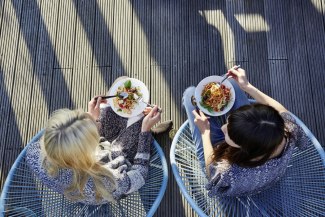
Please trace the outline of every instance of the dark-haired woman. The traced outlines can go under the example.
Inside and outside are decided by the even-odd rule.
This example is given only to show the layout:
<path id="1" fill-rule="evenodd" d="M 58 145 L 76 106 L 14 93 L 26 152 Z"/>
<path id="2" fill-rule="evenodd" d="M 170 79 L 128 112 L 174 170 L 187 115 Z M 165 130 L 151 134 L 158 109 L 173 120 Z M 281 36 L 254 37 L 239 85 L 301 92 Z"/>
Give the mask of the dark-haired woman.
<path id="1" fill-rule="evenodd" d="M 295 147 L 305 148 L 310 142 L 301 127 L 297 125 L 294 119 L 286 109 L 280 103 L 263 93 L 251 84 L 248 81 L 244 70 L 235 66 L 228 71 L 229 79 L 234 87 L 236 98 L 233 108 L 224 120 L 219 117 L 208 117 L 201 111 L 196 110 L 195 103 L 191 99 L 194 94 L 195 87 L 190 87 L 184 92 L 183 103 L 188 117 L 192 135 L 196 145 L 197 151 L 197 155 L 199 159 L 203 170 L 205 171 L 209 181 L 206 187 L 209 192 L 209 196 L 244 196 L 258 193 L 267 188 L 280 179 L 285 172 Z M 257 104 L 250 104 L 244 91 L 256 100 Z"/>

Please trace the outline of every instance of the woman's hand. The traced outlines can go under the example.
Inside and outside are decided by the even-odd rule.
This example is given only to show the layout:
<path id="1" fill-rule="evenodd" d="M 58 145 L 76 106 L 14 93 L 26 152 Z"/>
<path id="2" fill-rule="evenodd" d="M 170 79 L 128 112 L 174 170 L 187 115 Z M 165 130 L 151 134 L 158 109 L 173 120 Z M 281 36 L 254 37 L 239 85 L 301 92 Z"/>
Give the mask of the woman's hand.
<path id="1" fill-rule="evenodd" d="M 199 115 L 196 110 L 193 110 L 192 113 L 193 113 L 195 117 L 194 122 L 196 124 L 200 131 L 202 135 L 209 134 L 210 134 L 210 124 L 208 120 L 208 116 L 207 118 L 204 113 L 200 110 L 199 111 Z"/>
<path id="2" fill-rule="evenodd" d="M 159 113 L 158 110 L 158 106 L 154 106 L 154 107 L 149 113 L 143 120 L 142 124 L 142 128 L 141 132 L 146 132 L 150 131 L 150 130 L 154 125 L 160 121 L 161 117 L 160 111 Z"/>
<path id="3" fill-rule="evenodd" d="M 151 107 L 146 107 L 143 112 L 143 113 L 145 116 L 148 115 L 153 108 Z"/>
<path id="4" fill-rule="evenodd" d="M 228 70 L 227 74 L 229 78 L 233 78 L 238 84 L 241 89 L 245 91 L 246 91 L 250 84 L 248 80 L 244 69 L 240 68 L 237 67 L 239 66 L 235 66 Z"/>
<path id="5" fill-rule="evenodd" d="M 92 115 L 92 116 L 96 121 L 99 117 L 100 113 L 100 104 L 103 103 L 107 103 L 106 99 L 102 99 L 101 96 L 96 96 L 91 99 L 91 100 L 88 104 L 88 113 Z"/>

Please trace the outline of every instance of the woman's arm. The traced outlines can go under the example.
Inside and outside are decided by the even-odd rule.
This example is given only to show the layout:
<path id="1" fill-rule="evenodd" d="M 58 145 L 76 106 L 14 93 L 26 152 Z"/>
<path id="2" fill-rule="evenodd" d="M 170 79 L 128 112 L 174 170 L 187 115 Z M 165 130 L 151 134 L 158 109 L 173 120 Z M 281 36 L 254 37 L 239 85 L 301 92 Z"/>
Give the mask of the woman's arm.
<path id="1" fill-rule="evenodd" d="M 210 137 L 210 124 L 207 117 L 204 114 L 200 109 L 199 113 L 198 115 L 197 111 L 193 110 L 193 113 L 195 117 L 194 122 L 200 130 L 202 139 L 204 154 L 204 156 L 206 168 L 212 163 L 213 148 Z M 207 173 L 209 173 L 208 169 L 207 168 Z"/>
<path id="2" fill-rule="evenodd" d="M 262 92 L 251 84 L 249 82 L 247 79 L 246 74 L 244 69 L 238 68 L 235 66 L 228 71 L 228 75 L 236 80 L 241 89 L 246 92 L 252 97 L 259 103 L 266 105 L 272 106 L 274 108 L 280 113 L 287 112 L 287 109 L 281 104 L 277 101 Z"/>
<path id="3" fill-rule="evenodd" d="M 145 184 L 145 180 L 147 176 L 149 168 L 150 152 L 150 147 L 153 140 L 150 130 L 154 125 L 160 121 L 160 114 L 157 110 L 159 109 L 156 105 L 143 120 L 142 124 L 142 128 L 141 132 L 139 136 L 139 140 L 137 152 L 135 156 L 133 164 L 130 171 L 125 171 L 126 167 L 122 165 L 126 162 L 122 161 L 124 158 L 122 155 L 114 160 L 121 161 L 116 165 L 121 168 L 117 169 L 121 174 L 119 181 L 120 182 L 119 187 L 114 193 L 114 197 L 119 199 L 125 195 L 130 194 L 135 191 L 136 191 L 140 188 Z"/>

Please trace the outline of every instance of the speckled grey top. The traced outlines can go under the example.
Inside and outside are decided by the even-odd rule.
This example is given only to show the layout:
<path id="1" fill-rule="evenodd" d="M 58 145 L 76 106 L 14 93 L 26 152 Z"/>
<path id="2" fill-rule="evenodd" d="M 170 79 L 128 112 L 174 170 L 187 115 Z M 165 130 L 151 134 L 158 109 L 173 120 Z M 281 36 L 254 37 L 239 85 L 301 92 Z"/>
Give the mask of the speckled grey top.
<path id="1" fill-rule="evenodd" d="M 263 165 L 252 168 L 245 168 L 234 164 L 230 165 L 226 160 L 209 165 L 210 177 L 206 188 L 210 197 L 219 196 L 245 196 L 255 194 L 270 187 L 281 178 L 284 174 L 291 158 L 295 147 L 302 149 L 306 148 L 308 145 L 312 145 L 311 142 L 300 126 L 296 124 L 295 119 L 288 113 L 282 113 L 281 115 L 284 119 L 286 128 L 291 134 L 280 156 L 270 159 Z"/>
<path id="2" fill-rule="evenodd" d="M 141 133 L 142 118 L 127 128 L 127 119 L 119 116 L 114 113 L 109 106 L 101 111 L 100 121 L 101 125 L 100 131 L 101 139 L 97 152 L 96 158 L 104 163 L 104 166 L 112 172 L 116 180 L 117 186 L 115 190 L 109 181 L 103 177 L 103 182 L 109 191 L 113 192 L 114 199 L 118 200 L 137 190 L 143 186 L 148 173 L 150 153 L 150 148 L 153 138 L 150 132 Z M 72 171 L 69 169 L 60 169 L 57 177 L 51 177 L 43 167 L 43 159 L 41 155 L 40 143 L 36 142 L 31 144 L 27 147 L 26 158 L 27 163 L 34 173 L 46 186 L 55 191 L 63 194 L 65 189 L 70 186 L 72 179 Z M 85 198 L 76 202 L 88 204 L 98 204 L 107 203 L 104 199 L 96 201 L 96 196 L 94 191 L 95 187 L 92 178 L 89 178 L 84 190 Z"/>

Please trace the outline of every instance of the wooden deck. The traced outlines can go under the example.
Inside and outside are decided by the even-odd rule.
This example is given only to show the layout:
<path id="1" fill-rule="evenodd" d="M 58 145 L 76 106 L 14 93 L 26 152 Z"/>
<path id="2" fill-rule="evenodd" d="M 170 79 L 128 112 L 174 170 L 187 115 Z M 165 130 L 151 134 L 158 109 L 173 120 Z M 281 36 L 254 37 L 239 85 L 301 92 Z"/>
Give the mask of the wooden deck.
<path id="1" fill-rule="evenodd" d="M 62 107 L 86 109 L 88 101 L 93 95 L 105 93 L 116 77 L 126 75 L 140 79 L 150 88 L 151 102 L 158 104 L 164 109 L 162 120 L 172 119 L 177 129 L 186 118 L 181 106 L 182 93 L 189 85 L 195 85 L 206 76 L 225 73 L 226 69 L 235 64 L 239 64 L 247 70 L 250 81 L 263 91 L 278 100 L 305 122 L 322 144 L 325 144 L 325 117 L 324 113 L 325 85 L 325 0 L 252 0 L 246 1 L 228 0 L 63 0 L 0 0 L 0 101 L 0 156 L 1 162 L 0 185 L 1 189 L 10 168 L 18 154 L 33 135 L 43 127 L 52 111 Z M 180 194 L 176 183 L 170 170 L 168 188 L 156 215 L 165 217 L 196 216 Z M 167 136 L 159 140 L 168 159 L 171 141 Z"/>

